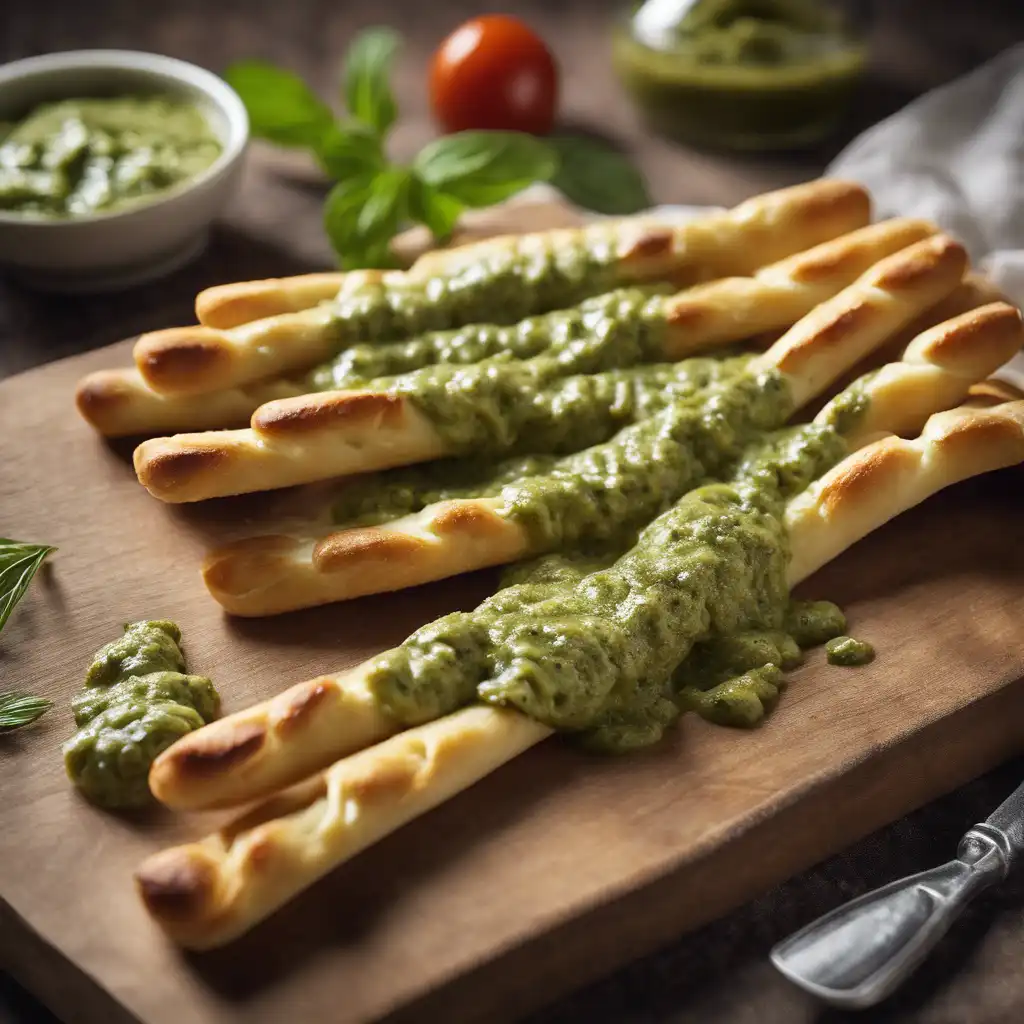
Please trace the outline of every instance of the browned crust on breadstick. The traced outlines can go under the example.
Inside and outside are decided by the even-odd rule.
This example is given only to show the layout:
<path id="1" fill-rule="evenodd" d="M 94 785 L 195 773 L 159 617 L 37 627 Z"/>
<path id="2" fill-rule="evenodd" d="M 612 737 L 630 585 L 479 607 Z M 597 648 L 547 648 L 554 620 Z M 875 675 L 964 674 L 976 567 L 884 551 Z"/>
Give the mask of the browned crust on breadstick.
<path id="1" fill-rule="evenodd" d="M 397 727 L 377 706 L 363 680 L 360 668 L 322 676 L 297 684 L 268 701 L 217 720 L 183 738 L 159 755 L 150 770 L 149 783 L 153 794 L 168 807 L 185 810 L 235 805 L 265 796 L 303 778 L 339 757 L 339 751 L 350 752 L 363 748 L 397 731 Z"/>
<path id="2" fill-rule="evenodd" d="M 346 475 L 438 458 L 446 453 L 445 445 L 431 423 L 408 398 L 372 392 L 328 392 L 265 404 L 253 415 L 252 428 L 203 432 L 148 439 L 136 448 L 133 461 L 138 479 L 155 497 L 167 502 L 188 502 L 228 495 L 281 488 Z"/>
<path id="3" fill-rule="evenodd" d="M 529 549 L 528 536 L 518 524 L 496 513 L 497 499 L 467 499 L 442 502 L 383 526 L 364 527 L 333 532 L 317 540 L 276 536 L 250 538 L 210 551 L 203 564 L 203 579 L 212 596 L 230 613 L 245 616 L 277 614 L 289 610 L 405 588 L 512 561 L 525 555 Z"/>
<path id="4" fill-rule="evenodd" d="M 875 528 L 943 488 L 967 478 L 1024 461 L 1024 401 L 986 408 L 963 407 L 932 415 L 920 437 L 911 441 L 894 437 L 884 438 L 850 456 L 791 502 L 787 510 L 787 524 L 794 539 L 790 576 L 792 582 L 807 576 Z"/>
<path id="5" fill-rule="evenodd" d="M 937 229 L 927 221 L 899 218 L 871 225 L 770 265 L 747 278 L 725 278 L 689 289 L 666 301 L 666 319 L 669 329 L 666 341 L 666 358 L 678 359 L 709 346 L 737 341 L 792 325 L 869 270 L 877 261 L 935 233 Z"/>
<path id="6" fill-rule="evenodd" d="M 265 436 L 283 438 L 306 435 L 312 432 L 340 427 L 394 427 L 400 424 L 406 415 L 407 399 L 403 396 L 379 392 L 359 391 L 335 391 L 299 396 L 266 404 L 257 409 L 251 419 L 251 427 Z"/>
<path id="7" fill-rule="evenodd" d="M 286 792 L 230 827 L 200 842 L 163 851 L 146 860 L 135 874 L 137 889 L 149 912 L 179 943 L 197 949 L 220 945 L 240 934 L 332 868 L 405 823 L 413 806 L 415 816 L 446 800 L 550 734 L 546 727 L 514 712 L 473 706 L 408 733 L 398 734 Z M 309 847 L 315 844 L 326 856 L 310 857 Z M 230 875 L 223 867 L 229 855 L 234 868 Z"/>
<path id="8" fill-rule="evenodd" d="M 202 325 L 170 328 L 144 334 L 137 340 L 133 350 L 134 361 L 147 385 L 160 393 L 171 395 L 196 395 L 248 384 L 306 368 L 329 356 L 334 349 L 330 307 L 318 306 L 239 325 L 229 331 Z"/>
<path id="9" fill-rule="evenodd" d="M 969 390 L 969 398 L 965 404 L 974 407 L 987 407 L 1024 399 L 1024 391 L 1002 380 L 986 380 L 973 385 Z"/>
<path id="10" fill-rule="evenodd" d="M 76 390 L 76 405 L 83 418 L 101 434 L 108 437 L 118 437 L 179 431 L 230 428 L 248 423 L 254 411 L 267 402 L 300 394 L 305 390 L 301 384 L 285 380 L 276 380 L 242 389 L 228 389 L 200 396 L 168 396 L 151 391 L 135 368 L 97 371 L 81 379 Z"/>
<path id="11" fill-rule="evenodd" d="M 856 358 L 861 358 L 953 290 L 961 280 L 967 265 L 967 256 L 963 247 L 946 235 L 937 235 L 914 244 L 880 261 L 848 287 L 810 312 L 781 337 L 759 360 L 762 364 L 776 367 L 800 385 L 796 393 L 797 404 L 801 406 L 808 395 L 820 391 L 820 373 L 834 377 L 830 350 L 841 345 L 847 351 L 852 337 L 861 339 L 863 349 Z"/>
<path id="12" fill-rule="evenodd" d="M 195 307 L 197 318 L 202 325 L 222 330 L 232 328 L 251 321 L 308 308 L 334 298 L 342 286 L 346 275 L 338 272 L 308 274 L 294 277 L 224 284 L 205 289 L 197 295 Z"/>
<path id="13" fill-rule="evenodd" d="M 1020 349 L 1024 339 L 1021 314 L 1015 307 L 1005 303 L 993 303 L 953 318 L 922 333 L 907 348 L 900 362 L 886 365 L 870 377 L 867 387 L 871 402 L 862 420 L 847 436 L 854 448 L 880 430 L 908 437 L 917 435 L 934 412 L 960 404 L 965 400 L 972 385 L 996 371 Z"/>

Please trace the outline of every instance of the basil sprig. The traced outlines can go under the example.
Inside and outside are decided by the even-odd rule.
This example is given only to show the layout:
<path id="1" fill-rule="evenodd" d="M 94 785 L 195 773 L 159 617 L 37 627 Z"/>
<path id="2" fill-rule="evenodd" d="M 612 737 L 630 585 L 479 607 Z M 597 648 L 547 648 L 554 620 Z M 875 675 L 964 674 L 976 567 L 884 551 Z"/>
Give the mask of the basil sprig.
<path id="1" fill-rule="evenodd" d="M 389 78 L 401 40 L 397 33 L 385 28 L 371 28 L 356 37 L 344 60 L 341 95 L 345 114 L 339 119 L 300 77 L 263 62 L 248 61 L 233 65 L 224 76 L 240 95 L 248 111 L 253 135 L 277 144 L 309 150 L 335 183 L 324 202 L 324 227 L 343 269 L 395 266 L 390 243 L 403 228 L 415 222 L 425 225 L 438 243 L 449 239 L 463 210 L 497 204 L 536 182 L 550 182 L 577 206 L 603 214 L 625 215 L 651 205 L 644 179 L 626 157 L 597 140 L 566 136 L 543 138 L 520 132 L 466 131 L 440 137 L 426 145 L 407 166 L 389 160 L 385 142 L 399 114 Z"/>
<path id="2" fill-rule="evenodd" d="M 50 546 L 0 538 L 0 632 L 8 620 L 14 608 L 26 592 L 32 580 L 45 558 L 56 549 Z M 0 732 L 22 727 L 33 722 L 43 715 L 53 704 L 47 699 L 19 693 L 2 693 L 0 697 Z"/>

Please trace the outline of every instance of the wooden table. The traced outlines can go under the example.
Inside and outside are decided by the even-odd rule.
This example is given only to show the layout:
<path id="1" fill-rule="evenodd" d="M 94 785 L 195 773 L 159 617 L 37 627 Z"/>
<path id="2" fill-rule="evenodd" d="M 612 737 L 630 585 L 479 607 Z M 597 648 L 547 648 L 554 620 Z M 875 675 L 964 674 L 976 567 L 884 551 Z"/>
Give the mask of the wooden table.
<path id="1" fill-rule="evenodd" d="M 869 888 L 951 856 L 961 833 L 991 810 L 1024 774 L 1022 763 L 1009 765 L 893 825 L 679 943 L 535 1015 L 532 1024 L 583 1022 L 757 1022 L 761 1024 L 838 1024 L 849 1015 L 822 1009 L 786 984 L 765 959 L 771 944 L 826 910 Z M 924 90 L 963 72 L 1024 35 L 1024 9 L 994 0 L 954 6 L 927 0 L 886 0 L 876 23 L 873 72 L 845 135 L 817 152 L 773 158 L 739 158 L 686 151 L 646 135 L 618 88 L 607 61 L 607 24 L 620 5 L 604 0 L 523 0 L 503 6 L 530 19 L 556 49 L 563 71 L 565 122 L 607 132 L 631 151 L 646 171 L 657 201 L 729 204 L 763 189 L 815 176 L 847 138 Z M 220 70 L 235 58 L 259 56 L 300 71 L 327 95 L 334 88 L 340 54 L 356 29 L 373 21 L 397 25 L 407 38 L 396 80 L 403 120 L 395 135 L 396 154 L 409 153 L 433 134 L 422 85 L 428 55 L 449 28 L 481 7 L 466 0 L 345 2 L 341 0 L 217 0 L 181 0 L 156 6 L 130 0 L 51 0 L 45 5 L 7 4 L 0 18 L 0 60 L 56 50 L 102 46 L 157 50 Z M 262 147 L 255 147 L 240 191 L 202 258 L 168 279 L 123 295 L 76 299 L 39 296 L 0 282 L 0 377 L 157 326 L 189 321 L 195 292 L 212 283 L 320 268 L 331 258 L 317 219 L 323 187 L 298 163 Z M 1023 888 L 1012 883 L 978 902 L 916 977 L 886 1006 L 856 1020 L 984 1024 L 1024 1019 L 1024 985 L 1019 970 Z M 53 1018 L 6 980 L 0 986 L 0 1023 L 43 1024 Z"/>

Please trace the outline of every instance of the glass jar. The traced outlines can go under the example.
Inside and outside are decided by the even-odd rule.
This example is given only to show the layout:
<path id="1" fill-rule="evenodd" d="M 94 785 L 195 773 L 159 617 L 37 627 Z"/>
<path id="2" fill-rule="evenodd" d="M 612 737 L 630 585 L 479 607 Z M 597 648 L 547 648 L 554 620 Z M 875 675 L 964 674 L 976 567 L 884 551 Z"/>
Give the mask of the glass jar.
<path id="1" fill-rule="evenodd" d="M 613 59 L 616 71 L 652 129 L 680 141 L 708 147 L 751 151 L 805 147 L 825 139 L 844 118 L 866 62 L 863 5 L 815 0 L 648 0 L 633 6 L 629 14 L 614 28 Z"/>

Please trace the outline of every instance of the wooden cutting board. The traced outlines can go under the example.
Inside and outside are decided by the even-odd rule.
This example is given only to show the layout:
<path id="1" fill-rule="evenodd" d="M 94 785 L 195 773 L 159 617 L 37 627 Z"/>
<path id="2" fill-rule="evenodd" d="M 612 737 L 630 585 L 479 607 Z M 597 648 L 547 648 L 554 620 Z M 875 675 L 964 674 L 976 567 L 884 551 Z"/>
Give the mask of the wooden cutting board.
<path id="1" fill-rule="evenodd" d="M 215 678 L 230 712 L 321 671 L 342 668 L 404 638 L 415 626 L 444 611 L 473 605 L 494 583 L 489 574 L 266 621 L 228 621 L 203 589 L 196 568 L 205 545 L 254 521 L 266 497 L 224 500 L 199 507 L 163 507 L 134 482 L 126 446 L 107 446 L 79 421 L 70 397 L 80 374 L 129 361 L 126 343 L 33 371 L 0 384 L 0 534 L 60 547 L 6 627 L 0 645 L 1 686 L 51 695 L 58 704 L 37 726 L 0 740 L 0 961 L 70 1024 L 139 1020 L 146 1024 L 377 1021 L 504 1021 L 704 923 L 865 834 L 981 773 L 1024 747 L 1024 544 L 1019 526 L 1024 472 L 1007 471 L 960 485 L 878 531 L 801 588 L 845 604 L 855 633 L 875 643 L 879 658 L 859 671 L 829 667 L 817 656 L 795 674 L 775 714 L 756 732 L 728 731 L 689 717 L 666 744 L 642 755 L 602 761 L 550 740 L 456 799 L 356 858 L 241 941 L 212 955 L 183 955 L 165 942 L 135 899 L 130 873 L 145 854 L 205 831 L 214 819 L 155 813 L 132 820 L 103 814 L 82 802 L 64 777 L 59 747 L 73 729 L 68 703 L 93 652 L 131 618 L 170 617 L 182 626 L 191 667 Z"/>

